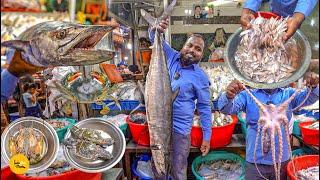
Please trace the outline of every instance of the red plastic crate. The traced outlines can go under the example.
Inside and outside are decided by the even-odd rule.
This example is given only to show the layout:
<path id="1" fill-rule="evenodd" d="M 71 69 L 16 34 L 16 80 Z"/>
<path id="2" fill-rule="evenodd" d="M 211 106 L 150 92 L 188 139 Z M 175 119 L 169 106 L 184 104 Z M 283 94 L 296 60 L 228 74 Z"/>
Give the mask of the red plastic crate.
<path id="1" fill-rule="evenodd" d="M 287 174 L 290 179 L 291 180 L 297 180 L 297 179 L 294 174 L 298 171 L 300 170 L 307 169 L 307 168 L 319 165 L 319 155 L 303 155 L 305 156 L 300 156 L 295 158 L 288 163 L 287 168 Z M 293 166 L 293 161 L 294 163 L 294 169 Z"/>
<path id="2" fill-rule="evenodd" d="M 231 143 L 231 140 L 234 129 L 238 119 L 236 115 L 232 115 L 233 122 L 227 125 L 218 127 L 212 127 L 212 132 L 211 136 L 210 145 L 211 149 L 213 149 L 223 147 Z M 191 145 L 196 147 L 200 147 L 203 139 L 202 128 L 200 127 L 193 126 L 191 130 Z"/>
<path id="3" fill-rule="evenodd" d="M 91 180 L 100 180 L 102 176 L 102 173 L 88 173 L 77 170 L 75 170 L 67 172 L 57 175 L 50 176 L 44 177 L 35 177 L 20 175 L 15 174 L 10 170 L 9 166 L 8 166 L 1 169 L 1 179 L 4 180 L 57 180 L 55 179 L 62 180 L 70 180 L 68 179 L 77 180 L 84 180 L 82 179 Z"/>
<path id="4" fill-rule="evenodd" d="M 307 122 L 301 122 L 299 125 L 301 132 L 303 141 L 307 144 L 317 146 L 319 147 L 319 129 L 312 129 L 306 128 L 304 127 L 310 125 L 315 122 L 317 121 L 309 121 Z"/>
<path id="5" fill-rule="evenodd" d="M 140 124 L 134 123 L 130 121 L 130 116 L 131 115 L 127 116 L 126 121 L 127 122 L 131 133 L 134 141 L 136 143 L 139 145 L 146 146 L 150 146 L 150 138 L 149 134 L 148 125 L 146 124 Z"/>

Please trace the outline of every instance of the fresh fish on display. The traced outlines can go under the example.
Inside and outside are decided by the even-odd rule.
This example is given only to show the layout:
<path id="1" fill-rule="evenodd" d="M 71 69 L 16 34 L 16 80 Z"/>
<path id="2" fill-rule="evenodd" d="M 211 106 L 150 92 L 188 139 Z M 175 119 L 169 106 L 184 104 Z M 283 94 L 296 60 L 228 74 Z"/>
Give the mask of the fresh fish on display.
<path id="1" fill-rule="evenodd" d="M 310 125 L 304 126 L 305 128 L 312 129 L 319 130 L 319 121 L 317 121 L 315 122 Z"/>
<path id="2" fill-rule="evenodd" d="M 108 116 L 106 115 L 101 118 L 106 119 L 104 120 L 108 121 L 114 124 L 119 127 L 122 125 L 127 124 L 126 119 L 128 115 L 124 114 L 119 114 L 115 116 Z"/>
<path id="3" fill-rule="evenodd" d="M 163 48 L 163 38 L 159 31 L 156 31 L 155 34 L 148 74 L 147 73 L 145 88 L 145 97 L 146 113 L 150 137 L 150 144 L 154 166 L 159 175 L 168 175 L 170 166 L 171 158 L 170 156 L 171 148 L 172 114 L 172 103 L 179 91 L 178 89 L 172 92 L 166 57 Z M 168 18 L 171 14 L 176 3 L 176 0 L 173 0 L 164 10 L 163 14 L 158 18 L 153 17 L 143 9 L 141 9 L 141 14 L 146 21 L 152 26 L 156 26 L 160 22 Z"/>
<path id="4" fill-rule="evenodd" d="M 210 81 L 211 85 L 210 84 L 210 89 L 212 96 L 212 100 L 216 100 L 223 91 L 224 93 L 229 83 L 234 79 L 228 68 L 225 66 L 213 66 L 205 65 L 204 63 L 200 63 L 200 67 L 204 70 L 208 77 Z"/>
<path id="5" fill-rule="evenodd" d="M 8 147 L 10 154 L 11 158 L 14 155 L 22 153 L 23 154 L 27 157 L 30 163 L 30 165 L 36 164 L 36 163 L 40 162 L 45 155 L 47 151 L 47 144 L 44 135 L 38 131 L 33 128 L 23 128 L 19 130 L 19 132 L 14 136 L 10 136 L 9 141 L 9 147 Z"/>
<path id="6" fill-rule="evenodd" d="M 319 180 L 319 165 L 316 166 L 307 168 L 308 169 L 304 169 L 297 172 L 297 176 L 298 180 Z"/>
<path id="7" fill-rule="evenodd" d="M 135 114 L 131 114 L 130 117 L 130 121 L 137 124 L 145 124 L 147 123 L 147 119 L 145 114 L 141 113 L 133 113 Z"/>
<path id="8" fill-rule="evenodd" d="M 219 112 L 220 111 L 214 111 L 216 112 L 212 113 L 212 126 L 215 127 L 224 126 L 228 124 L 232 123 L 232 120 L 233 121 L 231 116 L 229 115 L 225 115 Z M 195 115 L 193 119 L 193 126 L 197 126 L 201 127 L 201 125 L 200 116 L 196 115 Z"/>
<path id="9" fill-rule="evenodd" d="M 292 38 L 285 43 L 283 37 L 287 28 L 287 18 L 283 18 L 277 19 L 273 18 L 269 19 L 265 19 L 259 16 L 252 23 L 252 28 L 244 31 L 240 35 L 242 38 L 236 52 L 235 59 L 238 70 L 247 78 L 256 82 L 267 83 L 273 83 L 285 80 L 293 74 L 300 65 L 297 42 Z"/>
<path id="10" fill-rule="evenodd" d="M 141 102 L 143 97 L 142 93 L 139 89 L 137 82 L 133 81 L 124 81 L 126 82 L 121 82 L 116 84 L 116 88 L 115 89 L 111 95 L 114 99 L 121 100 L 137 100 Z"/>
<path id="11" fill-rule="evenodd" d="M 97 64 L 102 62 L 111 60 L 114 56 L 114 49 L 103 49 L 99 48 L 101 39 L 109 39 L 104 36 L 112 36 L 112 31 L 114 28 L 110 26 L 99 26 L 97 25 L 91 26 L 76 24 L 70 22 L 56 21 L 50 21 L 48 22 L 43 22 L 35 25 L 29 28 L 22 33 L 14 40 L 5 41 L 1 43 L 1 46 L 12 48 L 20 52 L 21 52 L 23 60 L 30 64 L 38 67 L 59 66 L 79 66 Z M 113 43 L 112 41 L 107 43 Z"/>
<path id="12" fill-rule="evenodd" d="M 64 120 L 60 120 L 50 119 L 52 120 L 47 120 L 50 125 L 55 129 L 58 130 L 56 129 L 60 129 L 66 126 L 68 126 L 69 122 Z"/>
<path id="13" fill-rule="evenodd" d="M 197 171 L 200 176 L 207 180 L 219 180 L 223 179 L 232 180 L 238 180 L 241 176 L 243 173 L 242 166 L 241 168 L 241 163 L 229 160 L 220 160 L 211 162 L 207 163 L 204 163 L 200 165 Z"/>

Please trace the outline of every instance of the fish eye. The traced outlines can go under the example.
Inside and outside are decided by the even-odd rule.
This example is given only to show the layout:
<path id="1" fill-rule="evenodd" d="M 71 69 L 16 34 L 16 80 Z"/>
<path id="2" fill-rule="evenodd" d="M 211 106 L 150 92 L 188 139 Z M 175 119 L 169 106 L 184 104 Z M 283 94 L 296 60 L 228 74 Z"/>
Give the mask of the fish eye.
<path id="1" fill-rule="evenodd" d="M 58 39 L 62 39 L 66 37 L 66 31 L 64 28 L 63 30 L 59 31 L 56 36 Z"/>

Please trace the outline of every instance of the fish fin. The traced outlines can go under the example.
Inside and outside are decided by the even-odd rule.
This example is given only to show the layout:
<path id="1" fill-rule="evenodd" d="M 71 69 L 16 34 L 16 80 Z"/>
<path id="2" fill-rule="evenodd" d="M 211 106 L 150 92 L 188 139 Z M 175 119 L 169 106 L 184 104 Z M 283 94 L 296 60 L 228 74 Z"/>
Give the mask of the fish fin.
<path id="1" fill-rule="evenodd" d="M 144 18 L 151 26 L 155 26 L 156 24 L 157 19 L 151 16 L 152 15 L 143 9 L 141 9 L 140 12 L 141 14 Z"/>
<path id="2" fill-rule="evenodd" d="M 180 91 L 180 87 L 176 89 L 172 94 L 172 102 L 174 102 Z"/>
<path id="3" fill-rule="evenodd" d="M 138 83 L 138 87 L 142 94 L 145 99 L 145 88 L 143 84 L 142 84 L 140 80 L 138 80 L 137 85 Z"/>
<path id="4" fill-rule="evenodd" d="M 142 9 L 140 10 L 141 14 L 144 18 L 150 25 L 155 26 L 156 24 L 157 23 L 168 18 L 172 13 L 177 0 L 173 0 L 170 5 L 169 5 L 165 8 L 163 13 L 162 14 L 159 18 L 155 18 L 151 16 L 151 14 Z"/>
<path id="5" fill-rule="evenodd" d="M 29 41 L 15 40 L 8 40 L 10 41 L 5 41 L 1 43 L 1 46 L 12 48 L 17 49 L 15 50 L 27 52 L 27 50 L 30 46 L 30 45 Z"/>

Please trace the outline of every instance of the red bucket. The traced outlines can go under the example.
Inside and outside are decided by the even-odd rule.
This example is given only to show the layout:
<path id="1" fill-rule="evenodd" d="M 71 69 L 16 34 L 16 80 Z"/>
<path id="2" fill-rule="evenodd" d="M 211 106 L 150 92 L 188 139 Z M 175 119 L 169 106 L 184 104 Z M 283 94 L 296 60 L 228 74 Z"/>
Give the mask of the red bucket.
<path id="1" fill-rule="evenodd" d="M 295 158 L 288 163 L 287 168 L 287 173 L 290 179 L 291 180 L 297 180 L 297 179 L 294 174 L 294 172 L 296 172 L 300 170 L 307 169 L 307 168 L 319 165 L 319 155 L 303 155 L 305 156 L 300 156 Z M 294 163 L 294 167 L 296 168 L 293 168 L 293 161 Z"/>
<path id="2" fill-rule="evenodd" d="M 264 18 L 269 19 L 272 17 L 277 19 L 281 17 L 279 16 L 278 15 L 271 12 L 265 12 L 261 11 L 261 13 L 260 11 L 258 12 L 254 14 L 254 15 L 256 19 L 259 15 L 260 14 L 260 16 Z"/>
<path id="3" fill-rule="evenodd" d="M 317 146 L 319 147 L 319 129 L 313 129 L 305 128 L 305 126 L 311 125 L 311 124 L 315 122 L 316 121 L 309 121 L 307 122 L 302 122 L 299 124 L 299 128 L 300 126 L 303 141 L 307 144 Z"/>
<path id="4" fill-rule="evenodd" d="M 126 121 L 128 123 L 130 131 L 132 135 L 134 142 L 138 144 L 139 145 L 146 146 L 150 146 L 150 138 L 149 134 L 148 125 L 144 124 L 140 124 L 134 123 L 130 121 L 130 116 L 131 115 L 127 116 Z"/>
<path id="5" fill-rule="evenodd" d="M 212 132 L 211 136 L 210 145 L 211 149 L 213 149 L 223 147 L 231 143 L 231 140 L 234 129 L 238 119 L 236 115 L 232 115 L 233 122 L 224 126 L 214 127 L 212 127 Z M 202 129 L 201 127 L 193 126 L 191 130 L 191 145 L 196 147 L 200 147 L 202 143 L 203 138 Z"/>
<path id="6" fill-rule="evenodd" d="M 102 173 L 86 173 L 78 170 L 74 170 L 70 171 L 57 175 L 42 177 L 35 177 L 20 175 L 15 174 L 10 170 L 9 166 L 6 167 L 1 169 L 1 179 L 4 180 L 58 180 L 70 180 L 68 179 L 77 180 L 84 180 L 82 179 L 89 180 L 100 180 L 102 176 Z"/>

